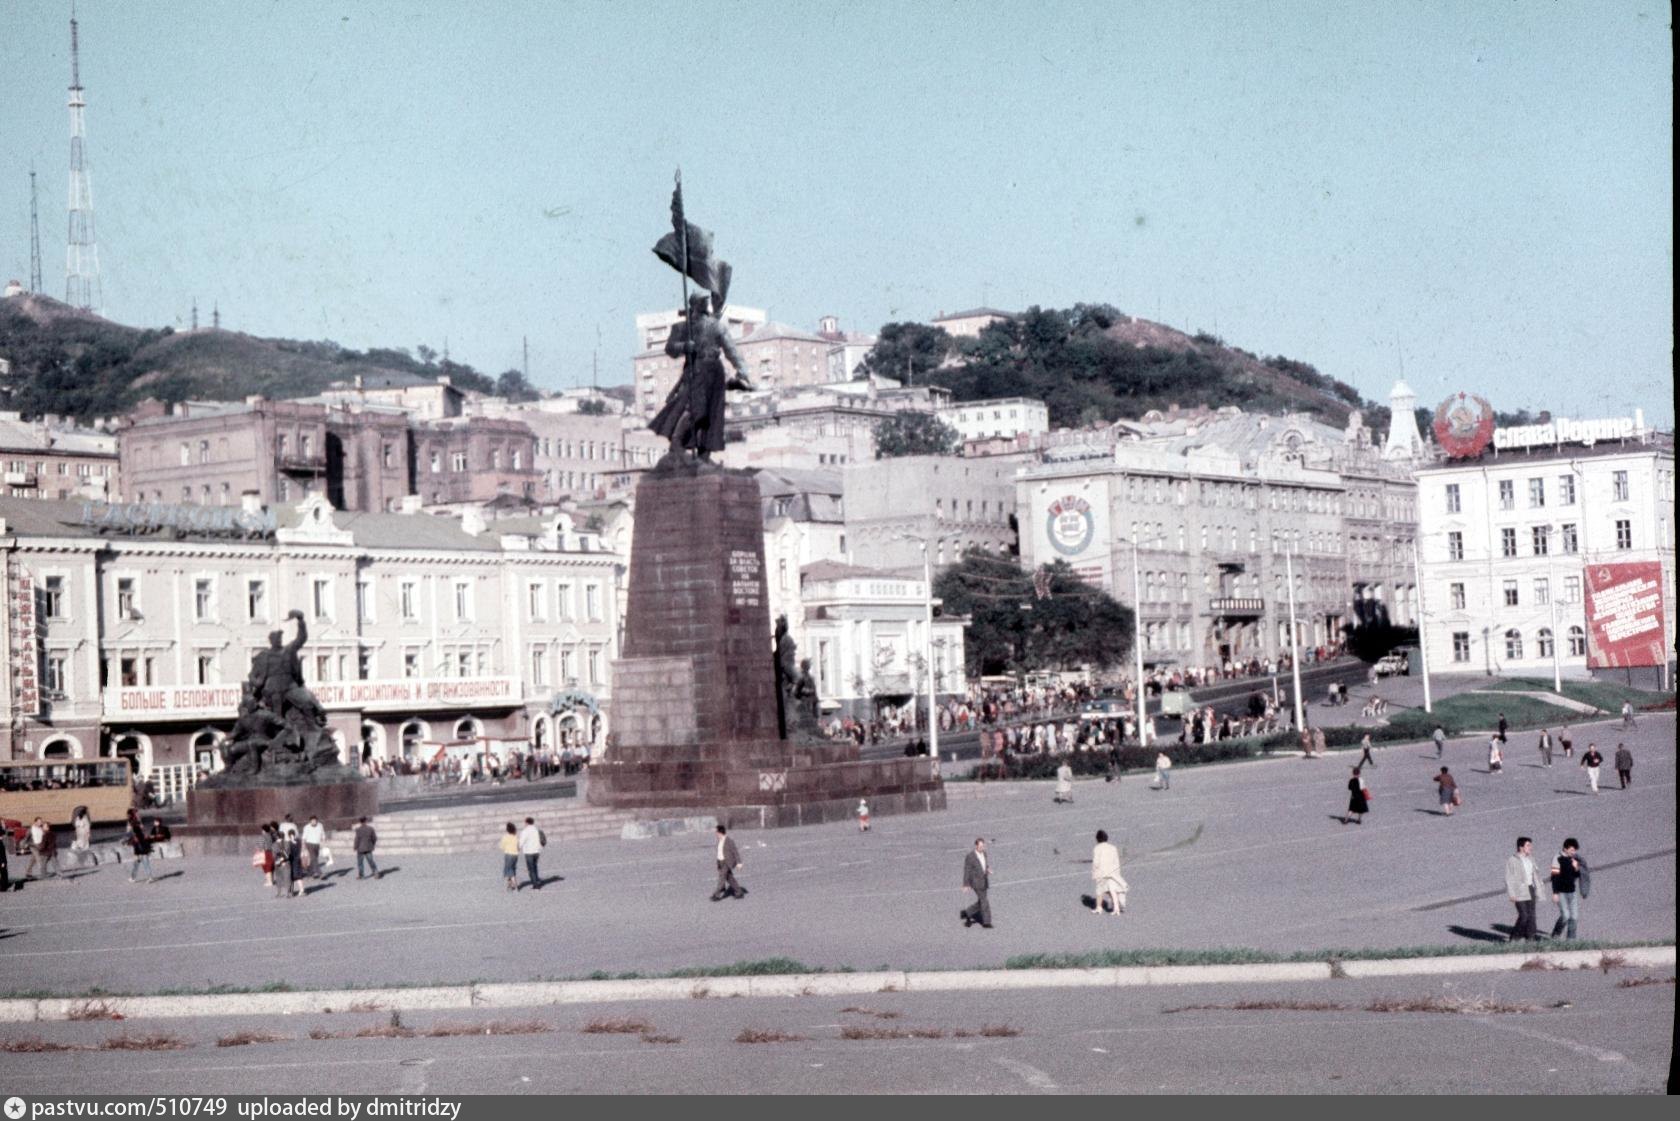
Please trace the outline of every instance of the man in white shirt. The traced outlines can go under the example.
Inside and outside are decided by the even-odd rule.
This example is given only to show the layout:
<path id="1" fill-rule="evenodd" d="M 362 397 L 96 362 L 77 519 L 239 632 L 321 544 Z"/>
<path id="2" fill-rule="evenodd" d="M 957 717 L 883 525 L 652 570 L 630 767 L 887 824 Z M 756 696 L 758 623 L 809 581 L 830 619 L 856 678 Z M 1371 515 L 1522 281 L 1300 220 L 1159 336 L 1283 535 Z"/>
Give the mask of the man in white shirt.
<path id="1" fill-rule="evenodd" d="M 977 838 L 972 849 L 965 857 L 963 871 L 963 888 L 975 894 L 975 902 L 959 911 L 959 916 L 966 929 L 978 922 L 984 929 L 991 929 L 993 924 L 988 898 L 990 869 L 990 862 L 986 852 L 987 847 L 984 839 Z"/>
<path id="2" fill-rule="evenodd" d="M 1510 937 L 1510 941 L 1525 940 L 1538 940 L 1535 909 L 1542 890 L 1532 855 L 1532 838 L 1521 836 L 1516 840 L 1516 853 L 1507 859 L 1505 874 L 1508 896 L 1517 909 L 1517 920 Z"/>
<path id="3" fill-rule="evenodd" d="M 312 815 L 301 831 L 301 839 L 305 852 L 306 873 L 309 878 L 321 879 L 321 850 L 326 838 L 326 832 L 318 817 Z"/>
<path id="4" fill-rule="evenodd" d="M 517 837 L 519 852 L 523 857 L 532 890 L 540 890 L 543 883 L 538 870 L 539 860 L 545 841 L 542 831 L 537 828 L 532 817 L 527 817 Z"/>

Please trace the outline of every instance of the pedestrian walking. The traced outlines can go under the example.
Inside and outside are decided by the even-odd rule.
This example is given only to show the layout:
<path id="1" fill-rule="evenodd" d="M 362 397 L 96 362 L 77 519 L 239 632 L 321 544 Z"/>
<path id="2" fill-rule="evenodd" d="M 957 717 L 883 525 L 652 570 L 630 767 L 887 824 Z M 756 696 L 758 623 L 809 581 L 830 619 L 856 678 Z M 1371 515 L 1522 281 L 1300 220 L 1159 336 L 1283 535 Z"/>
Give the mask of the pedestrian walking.
<path id="1" fill-rule="evenodd" d="M 1633 765 L 1633 757 L 1631 751 L 1622 743 L 1618 743 L 1614 757 L 1614 764 L 1619 780 L 1621 789 L 1626 789 L 1631 783 L 1631 773 Z"/>
<path id="2" fill-rule="evenodd" d="M 50 825 L 41 817 L 36 816 L 26 834 L 30 850 L 30 857 L 23 879 L 35 878 L 38 867 L 43 879 L 57 878 L 60 870 L 57 852 L 57 839 Z"/>
<path id="3" fill-rule="evenodd" d="M 1094 914 L 1101 915 L 1105 899 L 1109 901 L 1113 914 L 1117 916 L 1125 910 L 1126 897 L 1129 888 L 1121 873 L 1121 858 L 1118 848 L 1110 842 L 1107 832 L 1099 829 L 1095 835 L 1095 844 L 1092 856 L 1091 874 L 1094 884 Z"/>
<path id="4" fill-rule="evenodd" d="M 716 826 L 717 844 L 716 850 L 717 884 L 710 900 L 719 901 L 727 896 L 742 900 L 749 892 L 737 882 L 735 872 L 743 866 L 735 840 L 728 836 L 726 826 L 720 823 Z"/>
<path id="5" fill-rule="evenodd" d="M 527 817 L 518 835 L 519 851 L 523 858 L 529 882 L 533 890 L 540 890 L 543 884 L 539 871 L 539 862 L 542 851 L 546 846 L 546 834 L 536 826 L 533 818 Z"/>
<path id="6" fill-rule="evenodd" d="M 1543 767 L 1551 768 L 1553 761 L 1552 739 L 1549 729 L 1542 729 L 1538 743 L 1538 747 Z"/>
<path id="7" fill-rule="evenodd" d="M 1170 771 L 1172 767 L 1172 761 L 1165 751 L 1159 751 L 1155 763 L 1155 777 L 1150 789 L 1161 790 L 1170 790 Z"/>
<path id="8" fill-rule="evenodd" d="M 1324 728 L 1316 726 L 1310 729 L 1310 733 L 1315 757 L 1323 757 L 1327 752 L 1327 740 Z"/>
<path id="9" fill-rule="evenodd" d="M 1622 727 L 1625 731 L 1636 727 L 1632 706 L 1630 701 L 1625 701 L 1621 707 Z"/>
<path id="10" fill-rule="evenodd" d="M 1586 864 L 1579 854 L 1579 844 L 1576 838 L 1570 837 L 1563 841 L 1559 855 L 1555 857 L 1550 869 L 1550 884 L 1559 912 L 1550 935 L 1555 939 L 1561 933 L 1570 941 L 1578 937 L 1579 904 L 1590 892 L 1590 879 Z"/>
<path id="11" fill-rule="evenodd" d="M 1443 757 L 1444 748 L 1446 737 L 1444 729 L 1441 725 L 1437 724 L 1434 729 L 1432 736 L 1435 747 L 1436 759 L 1439 760 Z"/>
<path id="12" fill-rule="evenodd" d="M 304 894 L 301 833 L 291 814 L 286 813 L 277 827 L 285 848 L 287 869 L 287 881 L 293 894 L 300 895 Z"/>
<path id="13" fill-rule="evenodd" d="M 382 877 L 374 856 L 377 844 L 377 834 L 367 816 L 361 816 L 353 834 L 353 849 L 355 853 L 358 880 L 370 876 L 376 880 Z"/>
<path id="14" fill-rule="evenodd" d="M 1358 764 L 1360 767 L 1375 766 L 1375 762 L 1372 756 L 1372 740 L 1370 734 L 1366 733 L 1362 736 L 1361 743 L 1362 754 Z"/>
<path id="15" fill-rule="evenodd" d="M 1053 797 L 1053 804 L 1072 803 L 1073 773 L 1070 763 L 1064 759 L 1057 768 L 1056 775 L 1056 785 Z"/>
<path id="16" fill-rule="evenodd" d="M 274 887 L 274 876 L 275 862 L 274 849 L 278 834 L 277 824 L 273 823 L 264 823 L 261 827 L 259 845 L 252 857 L 252 866 L 264 874 L 265 887 Z"/>
<path id="17" fill-rule="evenodd" d="M 1518 836 L 1515 854 L 1508 858 L 1505 868 L 1505 877 L 1508 897 L 1517 909 L 1517 921 L 1510 938 L 1511 941 L 1538 939 L 1535 914 L 1536 903 L 1541 897 L 1542 888 L 1537 878 L 1532 853 L 1532 839 L 1526 836 Z"/>
<path id="18" fill-rule="evenodd" d="M 1490 739 L 1488 747 L 1488 770 L 1490 774 L 1502 773 L 1502 750 L 1500 738 L 1497 734 Z"/>
<path id="19" fill-rule="evenodd" d="M 1347 824 L 1350 820 L 1354 823 L 1362 823 L 1363 815 L 1369 811 L 1370 790 L 1363 779 L 1360 766 L 1354 766 L 1347 787 L 1349 794 L 1349 802 L 1347 812 L 1343 817 L 1343 824 Z"/>
<path id="20" fill-rule="evenodd" d="M 311 815 L 301 832 L 301 840 L 303 847 L 303 865 L 307 878 L 321 879 L 321 852 L 326 836 L 324 827 L 315 815 Z"/>
<path id="21" fill-rule="evenodd" d="M 1461 797 L 1456 779 L 1451 775 L 1448 767 L 1443 766 L 1433 780 L 1438 786 L 1438 799 L 1443 816 L 1451 816 L 1457 806 L 1461 804 Z"/>
<path id="22" fill-rule="evenodd" d="M 277 823 L 272 830 L 272 843 L 270 851 L 274 897 L 290 899 L 294 897 L 293 885 L 295 872 L 294 853 L 295 845 Z"/>
<path id="23" fill-rule="evenodd" d="M 1592 793 L 1596 795 L 1600 793 L 1599 780 L 1603 758 L 1596 748 L 1595 744 L 1589 743 L 1580 761 L 1579 765 L 1586 769 Z"/>
<path id="24" fill-rule="evenodd" d="M 504 832 L 499 841 L 499 850 L 502 856 L 502 872 L 506 890 L 511 893 L 517 890 L 517 873 L 519 861 L 519 843 L 517 826 L 512 822 L 506 822 Z"/>
<path id="25" fill-rule="evenodd" d="M 1564 759 L 1573 759 L 1573 742 L 1568 727 L 1566 726 L 1559 732 L 1559 741 Z"/>
<path id="26" fill-rule="evenodd" d="M 12 888 L 9 867 L 9 856 L 4 838 L 0 836 L 0 893 L 9 892 Z"/>
<path id="27" fill-rule="evenodd" d="M 990 862 L 986 852 L 987 847 L 984 840 L 977 838 L 971 851 L 965 855 L 963 871 L 963 889 L 975 894 L 975 901 L 959 911 L 959 916 L 966 929 L 977 923 L 987 930 L 993 926 L 988 896 L 989 886 Z"/>
<path id="28" fill-rule="evenodd" d="M 129 878 L 130 883 L 137 882 L 141 868 L 144 867 L 148 883 L 155 883 L 155 875 L 151 864 L 152 842 L 137 812 L 132 809 L 128 811 L 127 832 L 127 841 L 134 857 Z"/>
<path id="29" fill-rule="evenodd" d="M 860 798 L 856 813 L 860 832 L 870 832 L 870 809 L 866 800 Z"/>
<path id="30" fill-rule="evenodd" d="M 1498 716 L 1497 731 L 1497 737 L 1501 744 L 1508 742 L 1508 722 L 1504 713 L 1500 712 Z"/>
<path id="31" fill-rule="evenodd" d="M 73 810 L 72 821 L 74 836 L 70 849 L 75 855 L 78 869 L 87 863 L 98 863 L 91 851 L 91 834 L 92 826 L 91 817 L 87 805 L 79 805 Z"/>

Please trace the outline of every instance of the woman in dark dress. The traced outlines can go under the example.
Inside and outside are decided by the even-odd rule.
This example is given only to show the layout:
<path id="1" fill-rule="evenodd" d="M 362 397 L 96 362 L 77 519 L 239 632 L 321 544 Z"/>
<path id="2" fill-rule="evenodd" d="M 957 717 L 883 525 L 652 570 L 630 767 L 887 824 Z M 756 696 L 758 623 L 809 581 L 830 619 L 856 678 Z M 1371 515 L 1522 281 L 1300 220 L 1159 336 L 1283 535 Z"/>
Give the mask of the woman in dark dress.
<path id="1" fill-rule="evenodd" d="M 1350 794 L 1347 814 L 1343 818 L 1343 824 L 1348 823 L 1350 819 L 1355 823 L 1362 823 L 1362 816 L 1369 811 L 1368 791 L 1361 777 L 1361 769 L 1356 765 L 1352 770 L 1352 776 L 1347 784 Z"/>

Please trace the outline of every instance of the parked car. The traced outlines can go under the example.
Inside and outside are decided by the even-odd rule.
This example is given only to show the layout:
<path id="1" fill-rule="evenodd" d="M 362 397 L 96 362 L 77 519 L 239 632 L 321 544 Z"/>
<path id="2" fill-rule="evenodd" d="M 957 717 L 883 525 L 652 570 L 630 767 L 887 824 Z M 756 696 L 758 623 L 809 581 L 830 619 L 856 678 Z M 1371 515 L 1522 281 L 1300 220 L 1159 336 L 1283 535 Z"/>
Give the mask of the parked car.
<path id="1" fill-rule="evenodd" d="M 1409 659 L 1406 655 L 1391 653 L 1381 658 L 1373 667 L 1378 678 L 1383 677 L 1409 674 Z"/>

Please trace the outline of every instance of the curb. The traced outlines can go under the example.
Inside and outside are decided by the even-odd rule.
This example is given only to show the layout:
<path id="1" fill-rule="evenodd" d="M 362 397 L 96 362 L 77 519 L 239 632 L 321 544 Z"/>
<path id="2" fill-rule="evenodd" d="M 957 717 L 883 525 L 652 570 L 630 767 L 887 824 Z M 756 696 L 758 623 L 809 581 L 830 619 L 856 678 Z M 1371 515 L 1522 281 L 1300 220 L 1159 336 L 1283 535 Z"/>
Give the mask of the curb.
<path id="1" fill-rule="evenodd" d="M 750 997 L 846 996 L 898 992 L 1000 991 L 1057 988 L 1119 988 L 1205 984 L 1266 983 L 1518 971 L 1538 960 L 1553 970 L 1600 968 L 1607 957 L 1637 968 L 1674 967 L 1676 946 L 1602 950 L 1546 951 L 1425 958 L 1225 965 L 1006 970 L 903 971 L 485 984 L 418 988 L 163 996 L 17 999 L 0 1000 L 0 1024 L 83 1019 L 90 1009 L 125 1019 L 508 1008 L 650 1000 Z"/>

